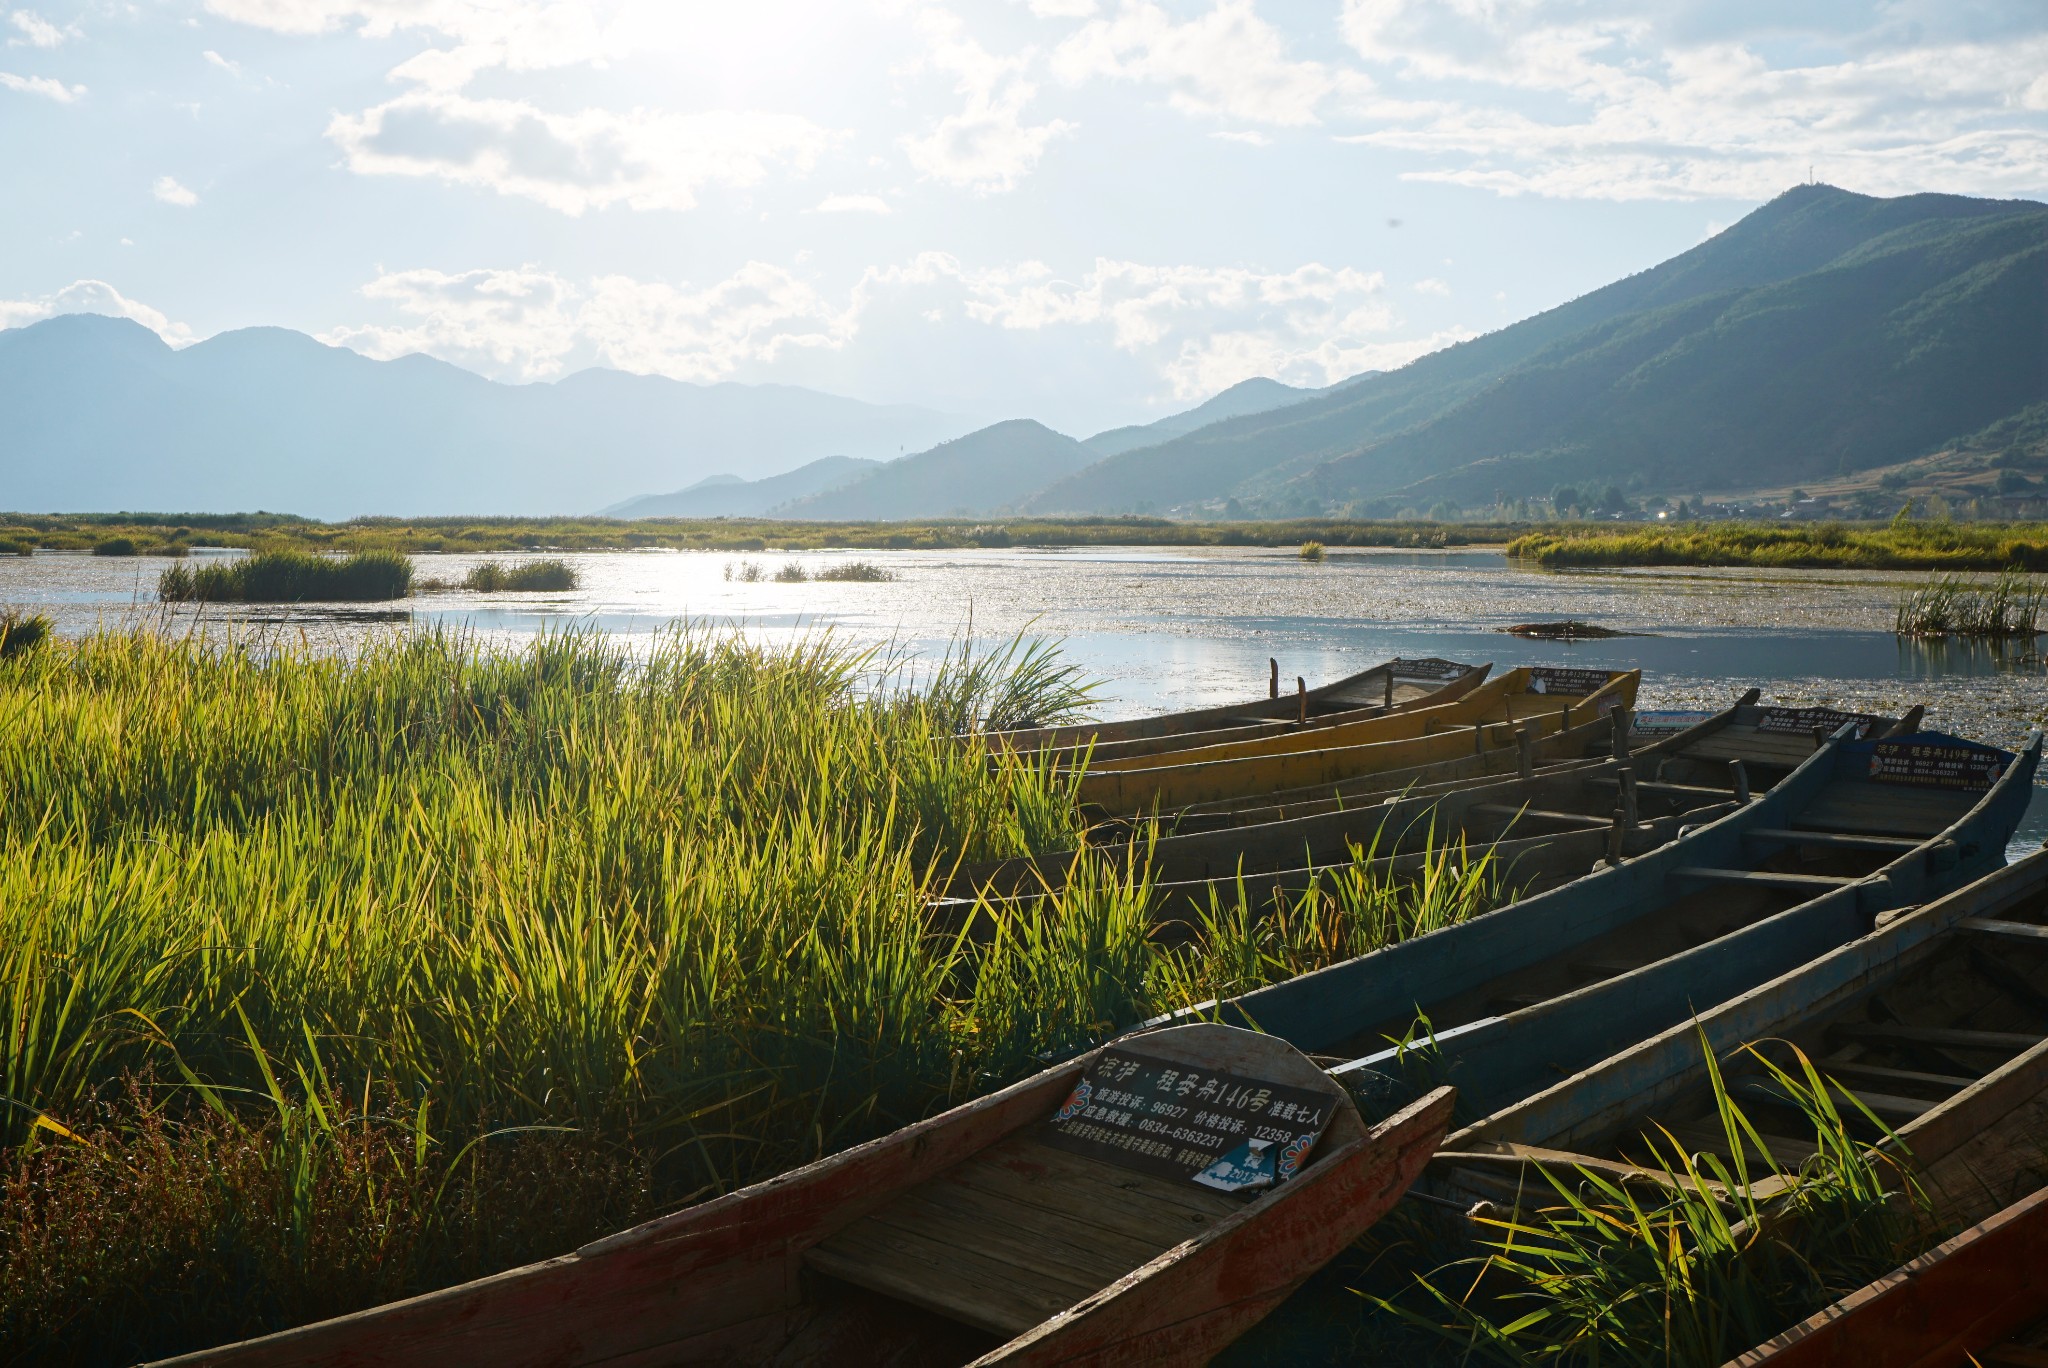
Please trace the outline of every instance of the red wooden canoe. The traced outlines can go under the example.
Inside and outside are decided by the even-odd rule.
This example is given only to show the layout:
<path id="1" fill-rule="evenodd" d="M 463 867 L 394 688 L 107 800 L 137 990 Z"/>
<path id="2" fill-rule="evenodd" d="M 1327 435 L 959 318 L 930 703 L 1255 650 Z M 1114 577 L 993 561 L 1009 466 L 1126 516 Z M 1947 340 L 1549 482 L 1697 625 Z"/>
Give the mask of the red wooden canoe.
<path id="1" fill-rule="evenodd" d="M 373 1310 L 169 1361 L 243 1368 L 494 1365 L 858 1364 L 1203 1364 L 1371 1226 L 1410 1186 L 1447 1130 L 1453 1095 L 1445 1088 L 1370 1129 L 1337 1083 L 1283 1041 L 1230 1027 L 1200 1023 L 1111 1044 L 973 1103 L 751 1188 L 593 1243 L 564 1257 Z M 1199 1139 L 1234 1128 L 1245 1142 L 1207 1168 L 1188 1165 Z M 1225 1106 L 1271 1107 L 1276 1130 L 1221 1118 Z M 1151 1119 L 1144 1099 L 1177 1096 L 1186 1115 Z M 1278 1145 L 1262 1139 L 1314 1121 L 1317 1137 Z M 1214 1190 L 1250 1178 L 1259 1190 Z"/>
<path id="2" fill-rule="evenodd" d="M 1957 1368 L 1974 1361 L 1984 1365 L 2048 1365 L 2048 1354 L 2036 1345 L 2001 1344 L 2048 1315 L 2048 1190 L 2044 1188 L 1729 1363 L 1725 1368 Z"/>

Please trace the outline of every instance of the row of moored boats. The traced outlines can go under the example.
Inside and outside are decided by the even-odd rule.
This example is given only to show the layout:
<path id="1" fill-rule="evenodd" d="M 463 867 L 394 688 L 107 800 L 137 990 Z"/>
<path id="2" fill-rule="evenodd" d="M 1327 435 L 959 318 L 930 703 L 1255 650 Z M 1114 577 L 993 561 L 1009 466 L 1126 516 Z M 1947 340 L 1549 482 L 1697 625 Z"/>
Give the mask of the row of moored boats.
<path id="1" fill-rule="evenodd" d="M 1239 705 L 1115 723 L 984 734 L 980 741 L 1074 771 L 1077 799 L 1096 820 L 1083 849 L 960 869 L 927 911 L 935 929 L 972 933 L 1006 914 L 1050 917 L 1071 881 L 1146 870 L 1156 937 L 1187 937 L 1205 909 L 1241 896 L 1255 913 L 1319 894 L 1343 874 L 1404 875 L 1487 852 L 1518 897 L 1496 910 L 1272 986 L 1137 1026 L 1011 1087 L 846 1152 L 526 1269 L 190 1358 L 208 1364 L 1195 1364 L 1228 1345 L 1408 1195 L 1446 1222 L 1553 1192 L 1544 1175 L 1591 1175 L 1647 1193 L 1670 1185 L 1673 1149 L 1718 1156 L 1758 1203 L 1784 1198 L 1818 1141 L 1786 1079 L 1812 1060 L 1857 1142 L 1893 1157 L 1961 1237 L 1742 1358 L 1743 1365 L 2046 1364 L 2048 1223 L 2048 1061 L 2048 851 L 2007 865 L 2005 851 L 2031 797 L 2041 738 L 2015 753 L 1922 729 L 1919 709 L 1898 718 L 1761 705 L 1754 690 L 1716 713 L 1637 712 L 1638 672 L 1475 666 L 1400 659 L 1311 691 L 1305 684 Z M 1716 1085 L 1754 1122 L 1730 1135 Z"/>

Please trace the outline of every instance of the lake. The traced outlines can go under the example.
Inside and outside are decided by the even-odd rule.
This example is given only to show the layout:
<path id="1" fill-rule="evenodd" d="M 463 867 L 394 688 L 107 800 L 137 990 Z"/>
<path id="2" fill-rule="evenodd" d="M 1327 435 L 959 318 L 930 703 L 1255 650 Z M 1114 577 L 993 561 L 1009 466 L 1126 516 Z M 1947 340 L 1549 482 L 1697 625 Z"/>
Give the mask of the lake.
<path id="1" fill-rule="evenodd" d="M 1275 548 L 1084 548 L 1065 550 L 753 553 L 649 551 L 568 556 L 583 584 L 567 594 L 429 594 L 391 605 L 168 608 L 155 602 L 155 578 L 170 561 L 60 553 L 0 558 L 0 602 L 48 611 L 67 635 L 164 612 L 174 625 L 251 623 L 338 650 L 373 633 L 420 625 L 458 626 L 507 643 L 571 622 L 635 636 L 683 618 L 727 624 L 772 641 L 825 629 L 860 642 L 893 642 L 934 653 L 969 631 L 982 642 L 1025 633 L 1061 640 L 1068 657 L 1102 680 L 1101 711 L 1107 715 L 1179 708 L 1264 694 L 1270 657 L 1279 661 L 1286 687 L 1299 675 L 1313 684 L 1396 655 L 1439 655 L 1506 666 L 1543 662 L 1644 669 L 1641 707 L 1717 707 L 1754 684 L 1772 701 L 1896 713 L 1924 701 L 1928 727 L 2013 746 L 2048 712 L 2048 670 L 2033 649 L 1901 641 L 1890 631 L 1895 599 L 1920 573 L 1687 569 L 1545 572 L 1510 563 L 1498 551 L 1333 551 L 1319 564 Z M 1567 645 L 1500 634 L 1503 625 L 1568 618 L 1643 635 Z M 791 561 L 811 572 L 859 558 L 894 573 L 890 583 L 776 582 L 771 576 Z M 485 556 L 419 556 L 422 575 L 454 581 Z M 2037 802 L 2015 845 L 2037 846 L 2048 833 L 2048 803 Z M 758 583 L 737 578 L 751 562 L 764 574 Z"/>

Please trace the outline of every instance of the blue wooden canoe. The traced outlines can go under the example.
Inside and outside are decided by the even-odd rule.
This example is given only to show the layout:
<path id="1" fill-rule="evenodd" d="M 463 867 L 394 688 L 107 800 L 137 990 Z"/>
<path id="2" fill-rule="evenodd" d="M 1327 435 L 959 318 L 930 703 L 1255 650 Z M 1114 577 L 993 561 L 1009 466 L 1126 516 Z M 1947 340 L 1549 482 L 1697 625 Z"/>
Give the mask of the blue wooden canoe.
<path id="1" fill-rule="evenodd" d="M 1745 1146 L 1753 1196 L 1769 1197 L 1813 1150 L 1814 1135 L 1749 1045 L 1797 1076 L 1794 1047 L 1836 1084 L 1836 1105 L 1855 1135 L 1909 1163 L 1944 1225 L 1971 1224 L 2048 1181 L 2048 1151 L 2039 1142 L 2048 1121 L 2048 853 L 2041 851 L 1896 918 L 1878 929 L 1455 1133 L 1434 1166 L 1432 1181 L 1465 1197 L 1510 1198 L 1528 1164 L 1641 1176 L 1680 1149 L 1733 1157 L 1715 1107 L 1705 1051 L 1719 1055 L 1725 1088 L 1767 1139 L 1768 1156 Z"/>
<path id="2" fill-rule="evenodd" d="M 1846 725 L 1768 793 L 1648 854 L 1467 922 L 1221 1003 L 1204 1004 L 1183 1014 L 1255 1026 L 1310 1052 L 1344 1059 L 1335 1069 L 1362 1087 L 1397 1071 L 1393 1047 L 1422 1016 L 1435 1076 L 1458 1086 L 1466 1117 L 1486 1115 L 1862 935 L 1881 911 L 1927 900 L 1997 867 L 2029 800 L 2041 744 L 2036 735 L 2022 756 L 1937 733 L 1856 741 Z"/>

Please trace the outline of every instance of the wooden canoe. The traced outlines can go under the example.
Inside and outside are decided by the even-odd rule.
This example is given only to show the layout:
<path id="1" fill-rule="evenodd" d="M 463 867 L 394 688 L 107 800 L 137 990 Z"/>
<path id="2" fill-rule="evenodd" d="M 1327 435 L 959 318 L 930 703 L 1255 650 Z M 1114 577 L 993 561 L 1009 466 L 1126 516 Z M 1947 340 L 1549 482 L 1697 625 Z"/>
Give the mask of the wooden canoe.
<path id="1" fill-rule="evenodd" d="M 1201 1365 L 1371 1226 L 1404 1192 L 1444 1136 L 1452 1095 L 1442 1089 L 1370 1128 L 1345 1093 L 1311 1062 L 1273 1038 L 1211 1024 L 1113 1044 L 945 1114 L 744 1190 L 591 1244 L 567 1256 L 372 1310 L 167 1362 L 191 1368 L 322 1368 L 702 1364 Z M 1178 1095 L 1189 1104 L 1154 1122 L 1140 1098 Z M 1265 1191 L 1215 1190 L 1251 1175 L 1263 1162 Z M 1240 1149 L 1205 1171 L 1202 1145 Z M 1250 1143 L 1268 1123 L 1288 1144 Z M 1300 1138 L 1320 1128 L 1303 1161 Z"/>
<path id="2" fill-rule="evenodd" d="M 1311 703 L 1309 694 L 1285 700 L 1289 705 L 1284 716 L 1259 720 L 1238 714 L 1213 726 L 1192 727 L 1163 735 L 1115 739 L 1096 738 L 1074 744 L 1036 747 L 1037 754 L 1062 767 L 1102 766 L 1112 759 L 1142 763 L 1142 757 L 1174 755 L 1181 751 L 1276 736 L 1341 728 L 1360 722 L 1432 708 L 1461 699 L 1482 685 L 1490 671 L 1490 663 L 1473 666 L 1433 658 L 1414 662 L 1394 660 L 1373 675 L 1392 669 L 1418 668 L 1432 672 L 1419 679 L 1403 674 L 1386 674 L 1391 702 L 1374 701 L 1357 705 L 1354 693 L 1325 699 L 1319 707 Z M 991 744 L 1008 747 L 1002 734 L 996 734 Z"/>
<path id="3" fill-rule="evenodd" d="M 1410 707 L 1456 683 L 1477 684 L 1490 669 L 1432 657 L 1409 660 L 1397 658 L 1309 690 L 1281 691 L 1278 661 L 1272 663 L 1268 697 L 1139 718 L 978 733 L 992 747 L 1023 750 L 1118 744 L 1273 723 L 1290 724 L 1305 716 L 1315 718 L 1373 708 L 1388 709 Z"/>
<path id="4" fill-rule="evenodd" d="M 1997 866 L 2028 802 L 2041 745 L 2038 733 L 2020 756 L 1935 733 L 1854 742 L 1847 726 L 1769 792 L 1647 854 L 1497 911 L 1231 1000 L 1188 1009 L 1193 1017 L 1254 1025 L 1315 1054 L 1348 1057 L 1336 1070 L 1359 1087 L 1380 1087 L 1398 1055 L 1389 1047 L 1426 1015 L 1435 1064 L 1477 1115 L 1488 1115 L 1862 935 L 1880 912 L 1938 896 Z M 1924 787 L 1901 776 L 1948 773 L 1954 787 Z"/>
<path id="5" fill-rule="evenodd" d="M 1129 827 L 1109 829 L 1110 839 L 1075 849 L 963 867 L 948 883 L 963 896 L 1016 897 L 1059 889 L 1085 860 L 1117 869 L 1136 864 L 1165 886 L 1351 863 L 1355 848 L 1390 857 L 1432 843 L 1461 842 L 1473 847 L 1578 829 L 1602 837 L 1620 815 L 1627 854 L 1640 853 L 1658 843 L 1633 820 L 1675 816 L 1730 799 L 1740 785 L 1730 763 L 1721 763 L 1723 730 L 1744 725 L 1755 710 L 1746 700 L 1631 753 L 1624 738 L 1620 752 L 1608 759 L 1538 768 L 1532 748 L 1524 748 L 1522 774 L 1421 784 L 1379 795 L 1355 794 L 1347 801 L 1320 802 L 1265 822 L 1174 822 L 1171 834 L 1140 833 L 1131 841 Z M 1619 712 L 1586 725 L 1611 745 Z M 1583 874 L 1606 849 L 1597 842 L 1576 871 Z M 1663 775 L 1681 765 L 1692 782 L 1669 782 Z"/>
<path id="6" fill-rule="evenodd" d="M 2048 1360 L 2048 1188 L 2037 1191 L 1725 1365 L 1729 1368 L 1962 1368 L 1969 1363 L 1989 1368 L 2041 1368 Z"/>
<path id="7" fill-rule="evenodd" d="M 1571 722 L 1632 706 L 1641 672 L 1552 671 L 1540 667 L 1516 669 L 1480 685 L 1459 701 L 1314 731 L 1305 731 L 1092 766 L 1074 787 L 1078 803 L 1113 814 L 1172 809 L 1231 798 L 1348 781 L 1364 775 L 1452 760 L 1494 749 L 1515 750 L 1526 731 L 1539 737 L 1570 728 Z M 1584 694 L 1569 694 L 1561 682 L 1589 686 Z"/>
<path id="8" fill-rule="evenodd" d="M 2043 850 L 1886 923 L 1870 933 L 1457 1132 L 1437 1160 L 1435 1181 L 1469 1196 L 1501 1197 L 1513 1187 L 1517 1156 L 1559 1167 L 1650 1167 L 1652 1143 L 1668 1156 L 1675 1145 L 1727 1156 L 1728 1143 L 1715 1111 L 1704 1051 L 1721 1056 L 1725 1086 L 1765 1134 L 1783 1133 L 1768 1156 L 1748 1154 L 1754 1196 L 1772 1197 L 1813 1149 L 1813 1138 L 1746 1045 L 1753 1041 L 1781 1066 L 1794 1066 L 1788 1042 L 1889 1127 L 1888 1135 L 1843 1100 L 1837 1105 L 1855 1135 L 1909 1165 L 1943 1225 L 1969 1224 L 2048 1180 L 2048 1005 L 2048 852 Z"/>
<path id="9" fill-rule="evenodd" d="M 1809 724 L 1817 718 L 1837 718 L 1828 732 L 1853 724 L 1859 737 L 1904 735 L 1918 730 L 1924 710 L 1917 705 L 1899 719 L 1818 709 L 1758 705 L 1759 690 L 1752 688 L 1738 701 L 1732 717 L 1708 712 L 1607 714 L 1540 738 L 1523 755 L 1495 749 L 1415 769 L 1380 772 L 1336 784 L 1234 798 L 1177 809 L 1171 816 L 1177 831 L 1268 822 L 1338 810 L 1398 794 L 1418 794 L 1511 773 L 1598 762 L 1613 752 L 1612 720 L 1627 716 L 1624 750 L 1631 755 L 1655 757 L 1657 768 L 1643 776 L 1653 781 L 1720 783 L 1733 762 L 1742 761 L 1752 787 L 1767 788 L 1823 743 L 1826 733 L 1814 738 Z"/>

